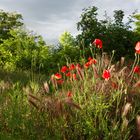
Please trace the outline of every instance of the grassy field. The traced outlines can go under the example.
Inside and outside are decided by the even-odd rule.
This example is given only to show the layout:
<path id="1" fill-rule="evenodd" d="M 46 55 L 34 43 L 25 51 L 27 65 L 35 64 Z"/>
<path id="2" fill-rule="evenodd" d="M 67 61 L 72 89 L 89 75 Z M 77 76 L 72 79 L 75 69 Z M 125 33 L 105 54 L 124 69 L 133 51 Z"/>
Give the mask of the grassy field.
<path id="1" fill-rule="evenodd" d="M 30 140 L 136 140 L 140 138 L 140 68 L 138 65 L 139 59 L 137 54 L 134 64 L 127 64 L 123 57 L 117 64 L 112 64 L 107 55 L 103 55 L 95 59 L 90 57 L 81 64 L 72 63 L 62 67 L 58 73 L 53 74 L 49 77 L 43 75 L 20 71 L 16 72 L 6 72 L 2 70 L 0 72 L 0 139 L 4 140 L 9 139 Z"/>

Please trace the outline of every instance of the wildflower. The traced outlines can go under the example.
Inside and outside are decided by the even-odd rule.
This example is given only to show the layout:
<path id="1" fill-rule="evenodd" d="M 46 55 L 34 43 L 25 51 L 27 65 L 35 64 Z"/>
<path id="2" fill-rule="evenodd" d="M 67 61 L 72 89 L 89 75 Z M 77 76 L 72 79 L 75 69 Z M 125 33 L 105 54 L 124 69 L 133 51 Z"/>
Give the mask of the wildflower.
<path id="1" fill-rule="evenodd" d="M 88 60 L 89 61 L 84 64 L 85 69 L 86 67 L 87 69 L 90 65 L 98 63 L 97 62 L 97 60 L 92 58 L 93 57 L 89 57 Z"/>
<path id="2" fill-rule="evenodd" d="M 65 74 L 67 75 L 65 76 L 70 77 L 71 75 L 71 73 L 69 72 Z"/>
<path id="3" fill-rule="evenodd" d="M 60 79 L 61 80 L 57 80 L 57 82 L 60 86 L 61 85 L 64 83 L 64 80 Z"/>
<path id="4" fill-rule="evenodd" d="M 95 39 L 93 43 L 92 44 L 97 46 L 97 47 L 101 49 L 102 47 L 102 41 L 99 39 Z"/>
<path id="5" fill-rule="evenodd" d="M 91 65 L 90 62 L 86 62 L 84 65 L 85 68 L 87 68 Z"/>
<path id="6" fill-rule="evenodd" d="M 80 64 L 76 64 L 76 68 L 79 69 L 81 69 L 81 65 Z"/>
<path id="7" fill-rule="evenodd" d="M 68 70 L 67 66 L 63 66 L 61 69 L 61 72 L 64 73 Z"/>
<path id="8" fill-rule="evenodd" d="M 88 62 L 91 64 L 96 64 L 97 62 L 97 60 L 96 59 L 92 59 Z"/>
<path id="9" fill-rule="evenodd" d="M 96 64 L 97 62 L 97 60 L 92 58 L 93 57 L 89 57 L 88 60 L 90 64 Z"/>
<path id="10" fill-rule="evenodd" d="M 140 54 L 140 42 L 139 40 L 136 44 L 135 49 L 137 54 Z"/>
<path id="11" fill-rule="evenodd" d="M 106 79 L 104 80 L 109 80 L 110 76 L 111 78 L 110 71 L 108 70 L 104 70 L 102 76 L 102 78 Z"/>
<path id="12" fill-rule="evenodd" d="M 61 74 L 57 73 L 53 76 L 57 79 L 61 79 L 62 78 Z"/>
<path id="13" fill-rule="evenodd" d="M 73 64 L 71 64 L 69 68 L 69 70 L 74 70 L 75 69 L 75 65 Z"/>
<path id="14" fill-rule="evenodd" d="M 72 97 L 72 92 L 69 91 L 67 94 L 67 97 Z"/>
<path id="15" fill-rule="evenodd" d="M 140 71 L 140 67 L 139 66 L 135 66 L 133 70 L 135 74 L 136 73 L 139 73 Z"/>
<path id="16" fill-rule="evenodd" d="M 77 80 L 77 77 L 75 73 L 73 75 L 72 73 L 72 78 L 75 80 Z"/>
<path id="17" fill-rule="evenodd" d="M 93 59 L 92 57 L 89 57 L 88 60 L 89 61 Z"/>

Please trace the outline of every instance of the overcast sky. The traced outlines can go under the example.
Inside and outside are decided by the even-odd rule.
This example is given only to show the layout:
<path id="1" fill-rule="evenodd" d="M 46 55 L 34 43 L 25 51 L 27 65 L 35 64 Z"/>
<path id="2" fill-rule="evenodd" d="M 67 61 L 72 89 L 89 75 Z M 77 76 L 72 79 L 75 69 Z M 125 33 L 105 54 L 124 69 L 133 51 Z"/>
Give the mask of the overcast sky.
<path id="1" fill-rule="evenodd" d="M 114 10 L 121 9 L 124 11 L 126 16 L 130 15 L 131 13 L 137 9 L 139 13 L 140 11 L 140 0 L 0 0 L 0 9 L 2 9 L 8 11 L 15 11 L 21 14 L 22 14 L 24 21 L 25 24 L 28 29 L 32 30 L 36 33 L 43 36 L 44 38 L 47 42 L 52 44 L 57 41 L 60 35 L 65 31 L 69 31 L 72 35 L 76 35 L 78 33 L 76 27 L 76 23 L 80 20 L 80 16 L 82 12 L 82 9 L 91 6 L 95 6 L 99 8 L 98 11 L 100 17 L 102 17 L 104 13 L 104 11 L 107 11 L 108 15 L 112 15 Z"/>

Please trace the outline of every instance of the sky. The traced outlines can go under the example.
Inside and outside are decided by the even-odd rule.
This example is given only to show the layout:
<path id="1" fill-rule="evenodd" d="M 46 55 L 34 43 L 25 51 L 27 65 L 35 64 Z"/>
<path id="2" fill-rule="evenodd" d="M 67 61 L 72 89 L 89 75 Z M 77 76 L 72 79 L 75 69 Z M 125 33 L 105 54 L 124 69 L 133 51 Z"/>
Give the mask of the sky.
<path id="1" fill-rule="evenodd" d="M 80 20 L 80 16 L 82 12 L 82 9 L 87 8 L 90 6 L 96 6 L 98 9 L 99 18 L 103 18 L 104 12 L 107 11 L 108 16 L 112 16 L 114 10 L 123 10 L 125 13 L 126 18 L 136 10 L 140 13 L 140 0 L 0 0 L 0 9 L 1 9 L 8 12 L 15 12 L 15 11 L 21 14 L 22 14 L 24 20 L 23 21 L 25 24 L 27 29 L 33 31 L 39 35 L 42 35 L 44 39 L 47 43 L 54 44 L 57 42 L 60 36 L 64 31 L 68 31 L 69 32 L 74 36 L 78 34 L 79 32 L 77 31 L 76 24 Z"/>

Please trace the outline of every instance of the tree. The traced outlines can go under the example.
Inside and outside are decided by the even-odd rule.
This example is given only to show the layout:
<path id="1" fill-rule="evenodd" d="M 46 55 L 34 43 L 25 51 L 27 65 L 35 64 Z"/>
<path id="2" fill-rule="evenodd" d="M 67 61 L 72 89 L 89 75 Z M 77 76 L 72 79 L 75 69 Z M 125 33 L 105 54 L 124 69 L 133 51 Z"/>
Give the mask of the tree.
<path id="1" fill-rule="evenodd" d="M 75 39 L 69 32 L 66 32 L 62 33 L 59 39 L 61 51 L 60 52 L 61 56 L 63 56 L 63 58 L 61 59 L 69 58 L 71 62 L 72 61 L 75 61 L 79 59 L 80 55 L 79 48 L 77 48 L 76 44 Z"/>
<path id="2" fill-rule="evenodd" d="M 44 72 L 46 73 L 51 69 L 49 64 L 50 64 L 51 59 L 50 46 L 46 45 L 46 44 L 42 37 L 26 30 L 23 25 L 24 25 L 22 22 L 22 15 L 15 13 L 3 12 L 5 11 L 0 10 L 0 67 L 1 67 L 6 70 L 14 70 L 18 69 L 27 70 L 31 70 Z"/>
<path id="3" fill-rule="evenodd" d="M 81 15 L 81 19 L 77 24 L 77 29 L 83 32 L 77 36 L 78 45 L 82 48 L 83 46 L 85 47 L 89 46 L 89 45 L 94 38 L 98 37 L 101 29 L 100 28 L 101 26 L 99 22 L 98 23 L 97 14 L 98 16 L 97 11 L 97 7 L 93 6 L 94 7 L 90 7 L 86 9 L 84 9 L 83 13 Z"/>
<path id="4" fill-rule="evenodd" d="M 121 10 L 115 10 L 114 13 L 114 19 L 109 18 L 106 13 L 105 15 L 105 19 L 103 20 L 98 20 L 97 17 L 98 13 L 97 12 L 97 8 L 94 6 L 86 9 L 85 8 L 83 12 L 81 15 L 81 19 L 77 24 L 77 29 L 80 30 L 81 30 L 81 35 L 80 33 L 77 37 L 77 42 L 80 48 L 84 48 L 84 52 L 85 50 L 89 50 L 89 44 L 96 38 L 98 38 L 102 40 L 103 42 L 103 50 L 109 54 L 111 54 L 114 49 L 115 51 L 115 57 L 113 57 L 117 60 L 121 58 L 120 57 L 124 56 L 131 57 L 129 56 L 133 57 L 134 55 L 134 46 L 138 38 L 138 35 L 133 32 L 130 28 L 131 28 L 130 23 L 131 20 L 129 16 L 129 21 L 126 23 L 123 22 L 124 14 L 125 13 Z M 91 51 L 86 51 L 86 54 L 91 55 L 90 52 Z"/>
<path id="5" fill-rule="evenodd" d="M 0 44 L 0 65 L 3 69 L 8 70 L 14 70 L 18 69 L 27 70 L 34 70 L 35 72 L 40 70 L 41 71 L 47 71 L 49 59 L 49 48 L 43 40 L 41 36 L 36 36 L 38 35 L 31 34 L 24 30 L 19 29 L 9 30 L 9 36 L 11 36 L 7 39 L 3 40 L 3 43 Z"/>
<path id="6" fill-rule="evenodd" d="M 59 40 L 58 49 L 55 51 L 53 53 L 51 57 L 52 57 L 51 62 L 52 63 L 51 66 L 55 68 L 55 71 L 57 66 L 57 65 L 62 66 L 62 65 L 66 65 L 66 63 L 74 62 L 75 61 L 79 60 L 80 56 L 79 48 L 76 45 L 75 39 L 69 32 L 65 32 L 60 35 Z"/>
<path id="7" fill-rule="evenodd" d="M 140 14 L 136 14 L 133 16 L 136 20 L 135 23 L 136 27 L 135 30 L 139 35 L 140 33 Z"/>
<path id="8" fill-rule="evenodd" d="M 1 41 L 0 44 L 2 41 L 2 39 L 7 39 L 11 36 L 10 35 L 9 33 L 11 29 L 15 29 L 22 26 L 23 25 L 22 20 L 22 15 L 17 13 L 13 13 L 5 12 L 2 10 L 0 10 L 0 37 Z"/>
<path id="9" fill-rule="evenodd" d="M 115 24 L 116 26 L 123 27 L 124 25 L 123 20 L 124 16 L 124 12 L 121 10 L 115 10 L 114 12 L 114 16 Z"/>

